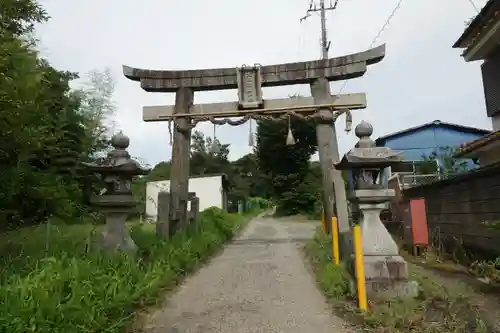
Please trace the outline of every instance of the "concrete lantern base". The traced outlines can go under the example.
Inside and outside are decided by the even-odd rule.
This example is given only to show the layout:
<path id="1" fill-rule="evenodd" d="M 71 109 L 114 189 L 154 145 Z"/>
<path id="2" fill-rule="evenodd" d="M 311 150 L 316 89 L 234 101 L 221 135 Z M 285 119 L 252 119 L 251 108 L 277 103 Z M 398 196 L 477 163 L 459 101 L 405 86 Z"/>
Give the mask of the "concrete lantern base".
<path id="1" fill-rule="evenodd" d="M 419 290 L 418 282 L 408 280 L 407 262 L 399 255 L 386 257 L 380 256 L 364 256 L 364 260 L 366 284 L 366 288 L 368 297 L 383 298 L 381 299 L 396 297 L 417 297 Z"/>
<path id="2" fill-rule="evenodd" d="M 406 261 L 399 254 L 399 248 L 380 219 L 380 213 L 385 207 L 385 198 L 391 197 L 391 190 L 384 189 L 382 190 L 366 190 L 356 191 L 357 196 L 362 217 L 360 224 L 363 246 L 366 287 L 368 297 L 386 298 L 391 297 L 416 297 L 419 291 L 418 284 L 413 281 L 408 281 L 408 270 Z"/>
<path id="3" fill-rule="evenodd" d="M 100 244 L 103 249 L 109 252 L 115 252 L 119 251 L 132 254 L 138 250 L 137 246 L 131 237 L 125 224 L 128 213 L 108 213 L 105 215 L 106 219 L 106 229 L 101 235 Z"/>

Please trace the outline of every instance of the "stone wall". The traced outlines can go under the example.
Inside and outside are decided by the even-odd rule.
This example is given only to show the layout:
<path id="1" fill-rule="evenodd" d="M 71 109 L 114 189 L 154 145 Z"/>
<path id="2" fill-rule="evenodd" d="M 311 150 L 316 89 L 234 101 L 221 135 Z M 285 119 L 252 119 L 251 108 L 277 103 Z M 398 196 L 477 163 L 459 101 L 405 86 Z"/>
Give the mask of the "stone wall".
<path id="1" fill-rule="evenodd" d="M 429 231 L 430 243 L 438 237 L 443 242 L 452 241 L 458 243 L 462 242 L 465 247 L 481 252 L 493 254 L 500 254 L 500 232 L 494 231 L 484 225 L 483 221 L 494 222 L 500 221 L 500 163 L 487 167 L 475 170 L 452 178 L 421 186 L 403 190 L 404 200 L 423 197 L 426 201 L 426 209 Z"/>

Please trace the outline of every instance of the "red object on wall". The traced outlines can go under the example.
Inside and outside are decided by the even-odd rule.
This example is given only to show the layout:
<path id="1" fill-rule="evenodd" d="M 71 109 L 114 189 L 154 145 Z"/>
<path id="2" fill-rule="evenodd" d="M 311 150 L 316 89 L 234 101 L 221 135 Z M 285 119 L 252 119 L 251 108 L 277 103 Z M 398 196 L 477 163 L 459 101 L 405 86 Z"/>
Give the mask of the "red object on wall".
<path id="1" fill-rule="evenodd" d="M 425 200 L 424 198 L 419 198 L 417 199 L 412 199 L 407 203 L 403 205 L 403 212 L 404 236 L 406 244 L 413 247 L 418 246 L 426 248 L 429 242 Z"/>

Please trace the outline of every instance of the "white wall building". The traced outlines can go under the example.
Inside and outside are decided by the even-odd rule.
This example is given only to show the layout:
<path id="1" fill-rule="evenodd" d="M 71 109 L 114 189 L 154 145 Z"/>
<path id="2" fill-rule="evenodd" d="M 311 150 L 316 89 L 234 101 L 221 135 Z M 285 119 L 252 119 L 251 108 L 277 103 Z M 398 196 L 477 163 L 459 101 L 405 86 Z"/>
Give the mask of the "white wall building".
<path id="1" fill-rule="evenodd" d="M 210 207 L 216 207 L 227 211 L 227 177 L 222 174 L 218 175 L 212 175 L 194 176 L 190 177 L 188 185 L 188 191 L 196 193 L 196 195 L 199 199 L 199 208 L 200 212 Z M 162 181 L 148 182 L 146 188 L 146 205 L 145 210 L 146 216 L 151 222 L 156 222 L 157 218 L 157 209 L 158 195 L 160 191 L 170 191 L 170 181 L 168 180 Z M 187 208 L 190 209 L 189 203 Z"/>

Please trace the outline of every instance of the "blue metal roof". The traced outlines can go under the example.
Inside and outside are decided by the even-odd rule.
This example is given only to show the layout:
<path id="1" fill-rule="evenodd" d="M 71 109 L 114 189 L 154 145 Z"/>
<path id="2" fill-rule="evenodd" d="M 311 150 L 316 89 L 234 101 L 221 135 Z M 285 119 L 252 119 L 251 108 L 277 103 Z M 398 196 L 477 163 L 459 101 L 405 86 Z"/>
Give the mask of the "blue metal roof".
<path id="1" fill-rule="evenodd" d="M 380 137 L 374 141 L 378 144 L 384 142 L 388 139 L 390 139 L 408 134 L 428 128 L 433 127 L 440 127 L 449 128 L 455 130 L 459 132 L 473 133 L 477 133 L 479 135 L 486 135 L 492 132 L 489 130 L 481 129 L 472 127 L 449 123 L 438 120 L 434 120 L 434 121 L 417 126 L 413 127 Z"/>

